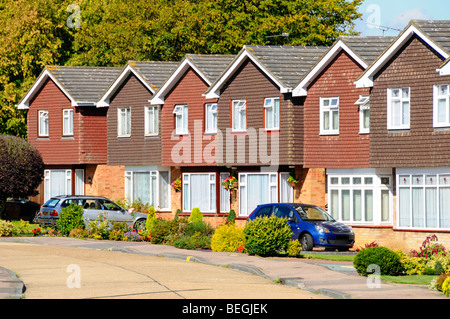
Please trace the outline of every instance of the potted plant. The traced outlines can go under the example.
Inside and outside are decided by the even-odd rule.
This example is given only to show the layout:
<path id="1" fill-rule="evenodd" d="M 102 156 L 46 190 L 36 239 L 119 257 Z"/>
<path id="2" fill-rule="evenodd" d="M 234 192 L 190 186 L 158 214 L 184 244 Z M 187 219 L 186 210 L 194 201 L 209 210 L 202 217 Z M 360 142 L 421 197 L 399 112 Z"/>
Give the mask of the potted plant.
<path id="1" fill-rule="evenodd" d="M 230 176 L 225 179 L 225 180 L 221 182 L 222 186 L 228 191 L 235 190 L 237 190 L 238 185 L 238 181 L 237 178 L 233 176 Z"/>
<path id="2" fill-rule="evenodd" d="M 290 176 L 287 180 L 287 181 L 290 185 L 291 187 L 295 187 L 295 186 L 298 182 L 298 180 L 297 180 L 292 176 Z"/>
<path id="3" fill-rule="evenodd" d="M 181 189 L 181 181 L 179 177 L 178 179 L 174 180 L 176 181 L 173 181 L 171 185 L 172 189 L 173 189 L 177 192 L 179 192 Z"/>

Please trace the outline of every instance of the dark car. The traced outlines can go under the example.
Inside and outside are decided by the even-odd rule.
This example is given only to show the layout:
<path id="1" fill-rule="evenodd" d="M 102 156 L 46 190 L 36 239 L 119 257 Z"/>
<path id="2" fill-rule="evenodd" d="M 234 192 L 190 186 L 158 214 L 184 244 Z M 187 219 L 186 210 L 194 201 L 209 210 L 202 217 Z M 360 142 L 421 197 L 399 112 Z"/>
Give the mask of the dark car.
<path id="1" fill-rule="evenodd" d="M 301 241 L 302 250 L 309 251 L 316 247 L 323 247 L 345 251 L 353 247 L 355 239 L 354 233 L 351 227 L 338 222 L 326 212 L 319 207 L 313 205 L 293 203 L 291 204 L 278 203 L 259 205 L 251 214 L 248 218 L 249 221 L 259 217 L 270 216 L 274 215 L 281 218 L 286 218 L 292 230 L 292 239 Z"/>
<path id="2" fill-rule="evenodd" d="M 32 222 L 36 214 L 40 208 L 39 204 L 29 200 L 25 199 L 14 199 L 10 200 L 7 200 L 6 205 L 6 220 L 22 220 Z"/>

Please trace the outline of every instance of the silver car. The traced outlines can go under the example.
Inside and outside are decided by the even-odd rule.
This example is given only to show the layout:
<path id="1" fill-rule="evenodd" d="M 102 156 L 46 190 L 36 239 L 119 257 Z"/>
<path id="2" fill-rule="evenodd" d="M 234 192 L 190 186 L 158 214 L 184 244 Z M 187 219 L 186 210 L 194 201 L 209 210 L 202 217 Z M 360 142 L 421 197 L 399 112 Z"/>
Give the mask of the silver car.
<path id="1" fill-rule="evenodd" d="M 71 196 L 56 196 L 51 198 L 43 205 L 41 207 L 35 219 L 40 224 L 51 225 L 55 225 L 63 208 L 69 206 L 72 202 L 84 208 L 83 216 L 86 227 L 88 226 L 90 221 L 97 220 L 100 213 L 110 222 L 126 222 L 127 224 L 135 229 L 145 229 L 145 225 L 147 214 L 136 212 L 128 211 L 117 204 L 108 199 L 103 197 L 73 195 Z"/>

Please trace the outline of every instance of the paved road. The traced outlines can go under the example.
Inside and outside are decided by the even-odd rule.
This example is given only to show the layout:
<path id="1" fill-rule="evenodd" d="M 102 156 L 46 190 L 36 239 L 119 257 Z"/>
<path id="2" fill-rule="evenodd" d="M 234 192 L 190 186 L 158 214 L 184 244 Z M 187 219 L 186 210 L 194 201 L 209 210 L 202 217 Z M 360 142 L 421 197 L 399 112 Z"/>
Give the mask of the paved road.
<path id="1" fill-rule="evenodd" d="M 197 298 L 201 299 L 280 298 L 286 299 L 297 298 L 408 299 L 448 299 L 442 293 L 430 290 L 423 286 L 387 284 L 358 276 L 350 263 L 318 261 L 290 258 L 265 258 L 240 254 L 185 250 L 169 246 L 144 243 L 118 242 L 55 237 L 41 237 L 21 238 L 0 238 L 0 267 L 5 267 L 19 274 L 27 288 L 25 298 Z M 81 272 L 81 288 L 67 288 L 67 265 L 79 265 Z M 284 285 L 273 283 L 281 281 Z"/>
<path id="2" fill-rule="evenodd" d="M 101 299 L 105 298 L 136 299 L 146 298 L 159 299 L 195 299 L 234 298 L 238 299 L 253 298 L 277 298 L 296 299 L 325 298 L 324 296 L 278 284 L 268 279 L 232 269 L 174 259 L 121 252 L 58 246 L 0 242 L 0 265 L 14 271 L 26 285 L 25 299 L 55 299 L 62 298 L 69 299 L 88 298 Z"/>

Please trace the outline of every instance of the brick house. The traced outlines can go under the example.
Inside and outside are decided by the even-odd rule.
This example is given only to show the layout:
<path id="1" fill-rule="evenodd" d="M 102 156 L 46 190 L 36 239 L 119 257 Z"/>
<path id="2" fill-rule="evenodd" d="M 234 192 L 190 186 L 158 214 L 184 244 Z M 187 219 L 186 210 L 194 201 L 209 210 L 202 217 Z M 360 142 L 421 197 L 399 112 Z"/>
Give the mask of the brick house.
<path id="1" fill-rule="evenodd" d="M 229 55 L 205 55 L 187 54 L 167 80 L 155 94 L 151 101 L 152 105 L 160 107 L 162 119 L 161 137 L 162 141 L 162 155 L 161 162 L 164 167 L 171 167 L 171 181 L 180 179 L 182 186 L 181 191 L 171 190 L 171 208 L 173 213 L 180 209 L 182 214 L 189 214 L 196 206 L 207 216 L 216 216 L 229 210 L 221 201 L 220 176 L 216 163 L 217 109 L 217 98 L 206 99 L 204 93 L 235 56 Z"/>
<path id="2" fill-rule="evenodd" d="M 357 242 L 359 228 L 392 225 L 390 208 L 392 200 L 392 170 L 370 168 L 369 161 L 370 115 L 370 97 L 368 88 L 356 88 L 354 83 L 364 70 L 381 54 L 394 38 L 390 37 L 361 37 L 341 37 L 335 42 L 310 71 L 299 82 L 293 92 L 293 96 L 306 97 L 304 105 L 304 168 L 324 168 L 326 172 L 327 193 L 322 194 L 327 197 L 328 211 L 337 220 L 352 225 L 355 230 Z"/>
<path id="3" fill-rule="evenodd" d="M 45 173 L 44 180 L 39 189 L 39 195 L 34 200 L 42 204 L 52 196 L 58 195 L 85 194 L 104 194 L 104 189 L 110 186 L 108 179 L 103 180 L 97 184 L 97 175 L 106 168 L 107 158 L 106 135 L 106 109 L 96 109 L 96 103 L 105 90 L 119 73 L 122 68 L 48 66 L 41 73 L 32 86 L 18 103 L 17 108 L 28 110 L 27 116 L 28 128 L 28 141 L 36 147 L 42 156 L 45 166 Z"/>
<path id="4" fill-rule="evenodd" d="M 129 61 L 115 80 L 104 92 L 97 105 L 99 109 L 107 111 L 107 166 L 116 168 L 111 177 L 115 180 L 115 184 L 118 191 L 116 199 L 125 199 L 131 202 L 138 200 L 152 205 L 160 211 L 170 211 L 170 166 L 163 165 L 161 157 L 162 147 L 161 109 L 157 106 L 150 105 L 150 101 L 158 88 L 162 85 L 179 64 L 178 62 Z"/>
<path id="5" fill-rule="evenodd" d="M 398 246 L 418 247 L 427 235 L 436 233 L 441 241 L 447 246 L 450 239 L 450 148 L 450 103 L 450 78 L 447 65 L 450 52 L 450 21 L 429 21 L 413 20 L 392 43 L 365 71 L 356 81 L 357 88 L 370 88 L 370 166 L 376 169 L 392 170 L 394 200 L 392 226 L 386 229 L 369 233 L 370 239 Z"/>
<path id="6" fill-rule="evenodd" d="M 221 136 L 221 142 L 218 147 L 217 164 L 222 179 L 233 174 L 238 180 L 238 189 L 231 192 L 230 208 L 234 209 L 239 219 L 245 219 L 257 205 L 270 202 L 285 202 L 302 201 L 316 203 L 324 207 L 325 203 L 316 200 L 324 197 L 317 194 L 325 192 L 325 178 L 324 169 L 303 169 L 303 98 L 293 98 L 291 93 L 296 83 L 318 60 L 327 48 L 319 47 L 286 47 L 264 46 L 245 46 L 206 93 L 206 98 L 217 98 L 217 126 Z M 300 181 L 292 188 L 287 181 L 291 175 Z"/>

